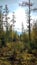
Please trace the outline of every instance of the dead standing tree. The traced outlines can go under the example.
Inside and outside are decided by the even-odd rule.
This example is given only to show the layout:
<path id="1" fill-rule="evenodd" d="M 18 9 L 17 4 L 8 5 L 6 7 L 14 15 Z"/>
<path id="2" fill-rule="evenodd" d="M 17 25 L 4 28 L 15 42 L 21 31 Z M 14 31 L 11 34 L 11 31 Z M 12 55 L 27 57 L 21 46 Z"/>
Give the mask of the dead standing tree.
<path id="1" fill-rule="evenodd" d="M 30 24 L 31 18 L 30 17 L 31 11 L 36 11 L 37 9 L 37 8 L 35 8 L 31 9 L 31 8 L 33 5 L 30 1 L 30 0 L 28 1 L 30 2 L 27 2 L 23 1 L 22 3 L 18 4 L 23 7 L 28 6 L 29 10 L 29 18 L 28 22 L 29 26 L 28 25 L 29 31 L 29 44 L 31 41 L 31 29 Z"/>
<path id="2" fill-rule="evenodd" d="M 24 26 L 22 21 L 22 35 L 24 32 Z"/>

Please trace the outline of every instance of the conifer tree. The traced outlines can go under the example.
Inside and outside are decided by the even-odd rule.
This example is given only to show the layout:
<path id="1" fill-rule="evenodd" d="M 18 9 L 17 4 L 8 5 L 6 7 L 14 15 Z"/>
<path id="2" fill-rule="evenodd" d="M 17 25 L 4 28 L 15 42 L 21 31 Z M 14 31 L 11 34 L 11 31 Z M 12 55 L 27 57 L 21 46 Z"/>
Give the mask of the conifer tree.
<path id="1" fill-rule="evenodd" d="M 16 20 L 15 22 L 15 12 L 13 12 L 12 18 L 11 23 L 12 21 L 12 30 L 14 30 Z"/>
<path id="2" fill-rule="evenodd" d="M 6 29 L 6 42 L 8 40 L 9 36 L 9 25 L 10 27 L 8 19 L 10 19 L 8 16 L 9 12 L 8 7 L 6 4 L 4 10 L 4 15 L 5 21 L 4 21 Z"/>

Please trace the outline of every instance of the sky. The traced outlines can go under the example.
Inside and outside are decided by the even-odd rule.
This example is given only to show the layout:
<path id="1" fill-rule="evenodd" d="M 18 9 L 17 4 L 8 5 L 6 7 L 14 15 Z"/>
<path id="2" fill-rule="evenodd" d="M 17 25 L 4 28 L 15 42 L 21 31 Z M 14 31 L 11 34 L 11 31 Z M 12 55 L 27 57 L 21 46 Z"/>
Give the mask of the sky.
<path id="1" fill-rule="evenodd" d="M 10 18 L 12 18 L 12 12 L 15 12 L 16 23 L 15 24 L 15 31 L 16 29 L 19 33 L 19 30 L 21 32 L 22 25 L 22 21 L 25 29 L 27 28 L 27 23 L 26 18 L 27 20 L 26 16 L 26 12 L 28 9 L 29 8 L 19 6 L 19 3 L 23 1 L 29 1 L 27 0 L 0 0 L 0 5 L 4 6 L 2 7 L 4 8 L 7 3 L 10 13 L 9 14 Z M 33 7 L 32 8 L 36 7 L 37 5 L 37 0 L 31 0 L 32 4 L 33 2 Z M 36 18 L 37 20 L 37 14 L 33 12 L 32 11 L 31 15 L 34 20 Z"/>

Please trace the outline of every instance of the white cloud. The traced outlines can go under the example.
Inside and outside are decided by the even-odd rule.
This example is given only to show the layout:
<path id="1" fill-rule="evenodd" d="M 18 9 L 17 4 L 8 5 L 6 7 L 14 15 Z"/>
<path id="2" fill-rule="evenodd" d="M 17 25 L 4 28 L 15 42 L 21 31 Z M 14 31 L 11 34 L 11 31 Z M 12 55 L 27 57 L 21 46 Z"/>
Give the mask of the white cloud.
<path id="1" fill-rule="evenodd" d="M 19 7 L 15 12 L 16 23 L 15 24 L 15 31 L 16 29 L 19 33 L 20 30 L 21 33 L 22 23 L 23 22 L 25 30 L 27 27 L 27 23 L 26 18 L 27 20 L 25 10 L 23 8 Z M 37 15 L 36 17 L 32 15 L 31 18 L 33 19 L 37 19 Z M 12 18 L 12 13 L 9 13 L 9 17 Z M 30 22 L 33 23 L 33 20 Z M 10 20 L 11 20 L 11 19 L 10 18 Z M 10 23 L 11 25 L 11 22 Z"/>
<path id="2" fill-rule="evenodd" d="M 16 21 L 15 26 L 15 30 L 16 30 L 21 32 L 22 25 L 22 21 L 24 25 L 24 28 L 26 28 L 26 19 L 25 10 L 23 8 L 19 7 L 15 12 L 15 16 L 16 20 L 15 18 Z M 10 18 L 11 21 L 12 17 L 12 13 L 8 13 L 10 14 L 8 15 Z M 10 24 L 12 23 L 10 22 L 9 20 Z"/>
<path id="3" fill-rule="evenodd" d="M 24 9 L 19 7 L 16 11 L 15 13 L 16 19 L 15 29 L 16 28 L 20 28 L 18 29 L 17 30 L 17 31 L 21 31 L 22 23 L 23 22 L 25 29 L 26 27 L 26 21 L 25 10 Z"/>

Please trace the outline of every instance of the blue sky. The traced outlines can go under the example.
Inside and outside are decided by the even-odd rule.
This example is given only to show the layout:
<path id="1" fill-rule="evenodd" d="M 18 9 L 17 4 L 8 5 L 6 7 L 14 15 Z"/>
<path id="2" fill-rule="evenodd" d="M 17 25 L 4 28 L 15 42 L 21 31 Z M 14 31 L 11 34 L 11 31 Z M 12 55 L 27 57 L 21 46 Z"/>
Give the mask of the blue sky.
<path id="1" fill-rule="evenodd" d="M 19 1 L 22 1 L 20 0 L 0 0 L 0 5 L 4 5 L 3 6 L 7 4 L 9 8 L 9 9 L 11 12 L 16 10 L 19 6 L 19 4 L 18 6 Z"/>
<path id="2" fill-rule="evenodd" d="M 0 0 L 0 5 L 1 5 L 5 6 L 3 5 L 7 4 L 10 10 L 10 11 L 14 11 L 15 10 L 19 7 L 18 3 L 22 1 L 29 1 L 27 0 Z M 35 8 L 37 5 L 37 0 L 31 0 L 31 2 L 33 2 Z"/>
<path id="3" fill-rule="evenodd" d="M 15 24 L 15 27 L 17 31 L 20 31 L 21 32 L 21 25 L 23 21 L 23 24 L 24 24 L 24 28 L 26 28 L 27 24 L 26 24 L 26 18 L 25 18 L 25 9 L 26 9 L 26 7 L 23 8 L 23 7 L 20 7 L 19 4 L 20 2 L 22 2 L 22 1 L 28 1 L 28 0 L 0 0 L 0 5 L 2 5 L 3 6 L 3 9 L 5 7 L 6 3 L 8 6 L 10 12 L 9 16 L 11 17 L 12 13 L 14 11 L 16 15 L 16 24 Z M 33 3 L 33 7 L 32 7 L 33 8 L 33 7 L 37 7 L 37 0 L 31 0 L 31 2 Z M 36 16 L 37 16 L 37 14 L 32 12 L 32 18 L 37 18 Z M 20 28 L 18 29 L 18 28 Z M 35 16 L 35 17 L 34 16 Z M 20 29 L 20 30 L 19 30 Z"/>

